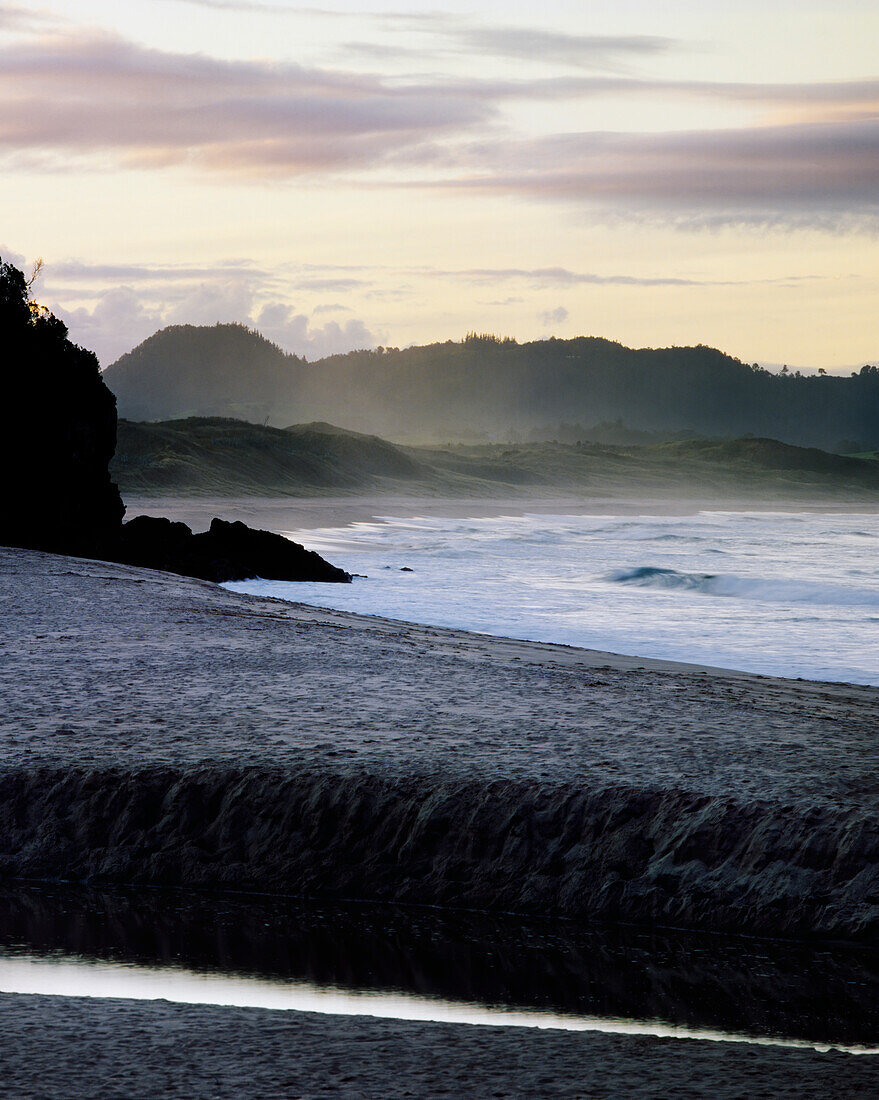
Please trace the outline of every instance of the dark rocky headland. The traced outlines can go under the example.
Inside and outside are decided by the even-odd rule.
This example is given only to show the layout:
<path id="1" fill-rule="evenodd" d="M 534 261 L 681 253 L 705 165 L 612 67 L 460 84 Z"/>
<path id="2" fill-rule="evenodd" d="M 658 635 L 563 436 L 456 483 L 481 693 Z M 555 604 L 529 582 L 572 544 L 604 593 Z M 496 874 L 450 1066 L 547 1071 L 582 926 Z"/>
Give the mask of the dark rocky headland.
<path id="1" fill-rule="evenodd" d="M 216 519 L 207 532 L 195 534 L 184 524 L 144 516 L 123 524 L 125 506 L 108 470 L 116 447 L 117 419 L 115 398 L 105 385 L 94 354 L 70 342 L 64 323 L 33 301 L 23 272 L 0 260 L 0 327 L 2 384 L 7 398 L 6 415 L 0 438 L 0 466 L 4 475 L 4 497 L 0 515 L 0 544 L 129 563 L 216 581 L 261 577 L 283 580 L 350 582 L 350 575 L 279 535 Z"/>

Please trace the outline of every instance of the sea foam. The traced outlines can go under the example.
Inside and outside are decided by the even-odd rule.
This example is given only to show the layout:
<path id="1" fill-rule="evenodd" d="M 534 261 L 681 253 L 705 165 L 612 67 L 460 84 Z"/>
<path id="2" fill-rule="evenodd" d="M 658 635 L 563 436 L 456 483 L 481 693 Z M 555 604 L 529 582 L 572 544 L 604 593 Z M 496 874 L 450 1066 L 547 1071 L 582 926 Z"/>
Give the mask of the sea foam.
<path id="1" fill-rule="evenodd" d="M 286 532 L 358 576 L 351 586 L 241 582 L 229 588 L 351 611 L 492 634 L 793 677 L 879 684 L 879 568 L 869 548 L 879 533 L 879 515 L 849 514 L 705 512 L 686 516 L 517 515 L 486 518 L 394 518 L 342 528 Z"/>

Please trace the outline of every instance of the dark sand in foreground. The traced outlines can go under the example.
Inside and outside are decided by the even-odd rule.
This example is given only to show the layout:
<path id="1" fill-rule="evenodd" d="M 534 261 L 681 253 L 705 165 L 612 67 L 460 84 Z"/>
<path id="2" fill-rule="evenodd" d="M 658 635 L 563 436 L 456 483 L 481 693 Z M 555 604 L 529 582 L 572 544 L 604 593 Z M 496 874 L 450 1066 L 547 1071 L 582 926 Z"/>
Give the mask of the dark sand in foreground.
<path id="1" fill-rule="evenodd" d="M 879 1088 L 879 1060 L 871 1056 L 750 1046 L 721 1042 L 649 1038 L 501 1027 L 412 1022 L 252 1009 L 109 1000 L 0 995 L 0 1019 L 4 1047 L 0 1096 L 81 1099 L 101 1098 L 292 1098 L 502 1097 L 689 1098 L 839 1098 L 873 1100 Z"/>

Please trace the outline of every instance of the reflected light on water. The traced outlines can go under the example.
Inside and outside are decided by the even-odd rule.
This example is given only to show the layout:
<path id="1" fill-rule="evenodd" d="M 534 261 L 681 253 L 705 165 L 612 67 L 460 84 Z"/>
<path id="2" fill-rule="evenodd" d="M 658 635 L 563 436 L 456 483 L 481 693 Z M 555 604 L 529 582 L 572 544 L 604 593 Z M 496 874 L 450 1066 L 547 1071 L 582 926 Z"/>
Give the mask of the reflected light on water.
<path id="1" fill-rule="evenodd" d="M 650 1021 L 579 1016 L 454 1001 L 408 994 L 337 988 L 296 981 L 276 981 L 233 974 L 205 973 L 178 967 L 146 967 L 123 963 L 110 963 L 66 955 L 15 954 L 0 955 L 0 993 L 167 1001 L 182 1003 L 320 1013 L 331 1015 L 354 1015 L 413 1021 L 522 1027 L 728 1042 L 874 1055 L 879 1054 L 879 1047 L 819 1043 L 793 1038 L 757 1036 Z"/>

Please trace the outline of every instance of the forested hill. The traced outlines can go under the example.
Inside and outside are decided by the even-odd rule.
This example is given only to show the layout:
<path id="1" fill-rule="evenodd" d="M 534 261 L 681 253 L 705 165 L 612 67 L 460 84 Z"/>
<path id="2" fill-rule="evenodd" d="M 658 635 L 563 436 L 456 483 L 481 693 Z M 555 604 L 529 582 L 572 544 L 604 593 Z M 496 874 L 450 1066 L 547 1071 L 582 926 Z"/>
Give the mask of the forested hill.
<path id="1" fill-rule="evenodd" d="M 403 441 L 557 438 L 569 441 L 588 437 L 595 425 L 619 421 L 633 431 L 719 436 L 766 435 L 799 445 L 867 451 L 879 447 L 879 367 L 866 367 L 852 377 L 777 375 L 707 347 L 635 349 L 594 337 L 526 343 L 481 336 L 420 347 L 355 352 L 309 363 L 286 354 L 258 334 L 235 324 L 206 328 L 187 326 L 162 330 L 109 368 L 104 378 L 118 397 L 120 415 L 137 420 L 195 416 L 231 416 L 278 425 L 319 420 Z"/>
<path id="2" fill-rule="evenodd" d="M 211 326 L 178 325 L 162 329 L 119 359 L 104 372 L 104 380 L 116 395 L 121 416 L 139 420 L 156 420 L 177 418 L 191 414 L 231 416 L 260 423 L 268 417 L 274 421 L 272 410 L 291 403 L 297 382 L 296 370 L 302 362 L 258 333 L 239 323 Z"/>

